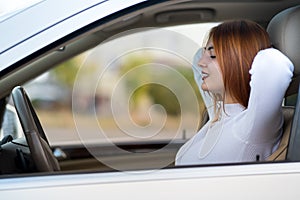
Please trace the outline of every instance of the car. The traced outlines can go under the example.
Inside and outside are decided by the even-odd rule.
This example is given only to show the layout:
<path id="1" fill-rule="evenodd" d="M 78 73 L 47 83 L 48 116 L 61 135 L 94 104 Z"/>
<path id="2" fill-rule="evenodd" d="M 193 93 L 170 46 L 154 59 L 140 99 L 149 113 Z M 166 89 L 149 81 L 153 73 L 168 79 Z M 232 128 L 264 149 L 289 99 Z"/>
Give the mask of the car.
<path id="1" fill-rule="evenodd" d="M 233 199 L 298 199 L 300 192 L 297 187 L 300 183 L 300 122 L 300 107 L 299 88 L 300 58 L 298 52 L 300 44 L 300 2 L 296 0 L 265 0 L 247 1 L 213 0 L 209 1 L 197 0 L 129 0 L 125 1 L 113 0 L 60 1 L 56 0 L 35 1 L 23 8 L 0 17 L 0 101 L 1 138 L 0 159 L 0 194 L 2 199 L 53 199 L 58 198 L 123 199 L 198 199 L 203 198 L 214 199 L 228 198 Z M 289 57 L 295 66 L 294 76 L 283 101 L 284 123 L 284 133 L 279 147 L 267 161 L 210 164 L 187 166 L 175 166 L 175 156 L 180 147 L 206 122 L 207 116 L 191 70 L 193 55 L 200 48 L 208 30 L 222 21 L 240 18 L 256 21 L 269 32 L 273 45 Z"/>

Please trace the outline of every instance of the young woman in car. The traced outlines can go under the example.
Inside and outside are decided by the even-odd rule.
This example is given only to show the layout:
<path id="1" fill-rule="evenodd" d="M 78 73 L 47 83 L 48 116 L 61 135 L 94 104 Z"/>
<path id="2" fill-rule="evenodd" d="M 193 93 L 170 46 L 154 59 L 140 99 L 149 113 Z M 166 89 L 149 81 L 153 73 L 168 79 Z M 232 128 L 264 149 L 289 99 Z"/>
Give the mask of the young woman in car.
<path id="1" fill-rule="evenodd" d="M 277 50 L 272 48 L 268 34 L 263 28 L 254 22 L 243 20 L 225 22 L 215 27 L 211 30 L 205 47 L 200 49 L 195 55 L 193 67 L 194 73 L 194 77 L 198 85 L 209 115 L 209 120 L 200 130 L 197 134 L 181 147 L 176 156 L 176 165 L 182 165 L 243 162 L 248 162 L 267 159 L 278 146 L 282 133 L 283 117 L 281 107 L 285 92 L 290 82 L 293 75 L 293 65 L 287 57 Z"/>

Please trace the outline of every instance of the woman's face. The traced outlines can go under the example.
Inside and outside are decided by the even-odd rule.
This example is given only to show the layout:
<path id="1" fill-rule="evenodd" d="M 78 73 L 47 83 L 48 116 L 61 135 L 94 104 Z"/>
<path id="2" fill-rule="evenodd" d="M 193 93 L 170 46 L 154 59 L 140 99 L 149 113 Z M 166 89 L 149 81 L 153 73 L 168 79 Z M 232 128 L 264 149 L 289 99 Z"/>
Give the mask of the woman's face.
<path id="1" fill-rule="evenodd" d="M 211 40 L 209 40 L 206 46 L 203 50 L 203 54 L 201 58 L 198 63 L 198 64 L 202 69 L 202 78 L 203 82 L 202 86 L 201 86 L 204 91 L 208 91 L 217 94 L 221 94 L 221 96 L 224 92 L 224 87 L 222 75 L 219 65 L 217 61 L 215 53 L 213 44 Z"/>

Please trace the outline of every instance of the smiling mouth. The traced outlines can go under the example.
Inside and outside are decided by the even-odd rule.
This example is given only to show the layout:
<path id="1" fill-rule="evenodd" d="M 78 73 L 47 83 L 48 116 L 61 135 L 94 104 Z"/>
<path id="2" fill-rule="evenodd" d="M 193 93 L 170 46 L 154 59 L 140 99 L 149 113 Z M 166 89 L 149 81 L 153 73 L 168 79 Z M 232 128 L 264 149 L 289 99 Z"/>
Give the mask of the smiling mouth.
<path id="1" fill-rule="evenodd" d="M 206 78 L 210 75 L 204 72 L 202 72 L 202 80 L 206 79 Z"/>

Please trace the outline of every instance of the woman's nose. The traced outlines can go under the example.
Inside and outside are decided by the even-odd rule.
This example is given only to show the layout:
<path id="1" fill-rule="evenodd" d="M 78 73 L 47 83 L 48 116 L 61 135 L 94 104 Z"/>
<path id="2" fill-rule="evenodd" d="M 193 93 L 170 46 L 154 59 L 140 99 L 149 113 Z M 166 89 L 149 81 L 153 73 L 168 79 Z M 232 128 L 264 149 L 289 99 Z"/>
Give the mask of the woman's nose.
<path id="1" fill-rule="evenodd" d="M 201 67 L 206 67 L 207 65 L 205 61 L 204 56 L 200 58 L 198 62 L 198 66 Z"/>

